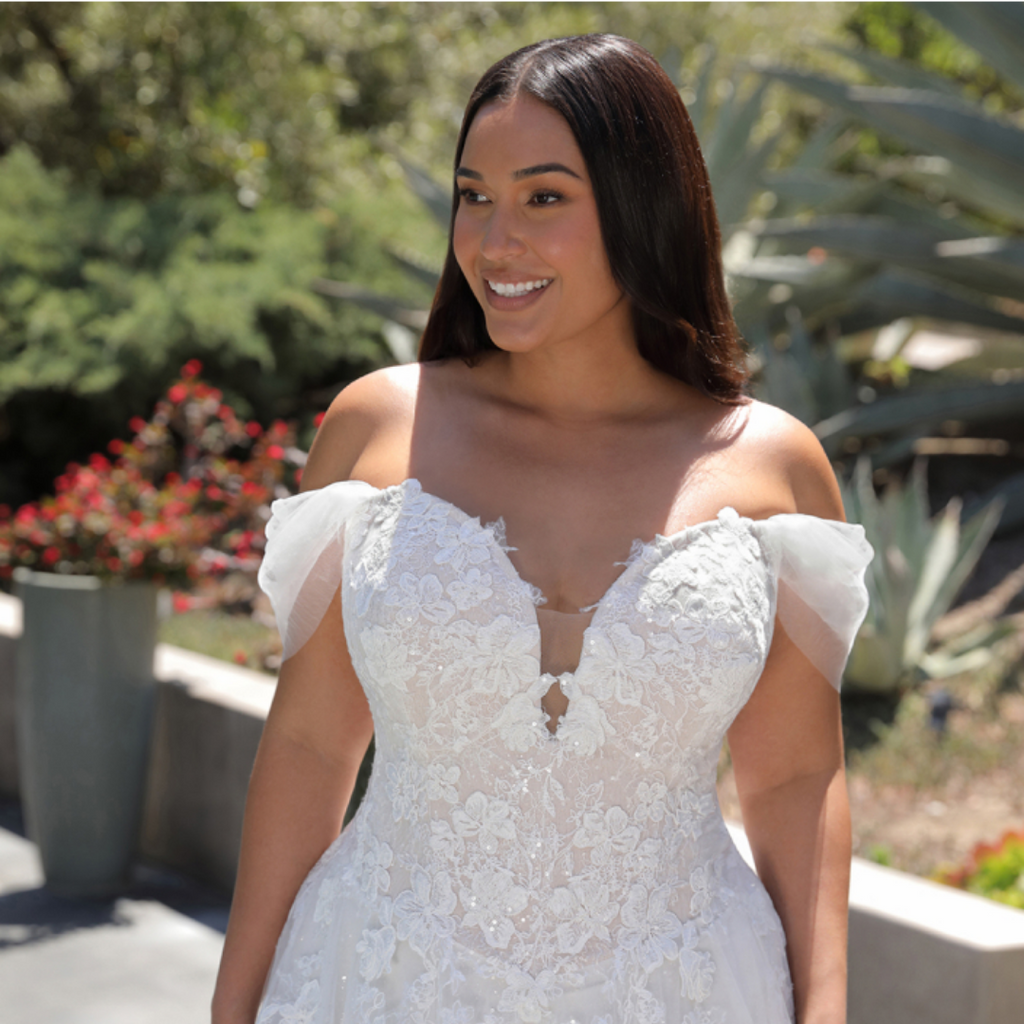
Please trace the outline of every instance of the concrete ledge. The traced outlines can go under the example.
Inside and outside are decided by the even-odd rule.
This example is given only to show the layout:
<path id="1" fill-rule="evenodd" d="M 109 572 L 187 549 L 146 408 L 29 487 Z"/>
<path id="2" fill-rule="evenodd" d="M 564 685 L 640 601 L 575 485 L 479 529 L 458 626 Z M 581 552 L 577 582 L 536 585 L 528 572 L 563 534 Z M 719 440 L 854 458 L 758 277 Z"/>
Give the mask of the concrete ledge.
<path id="1" fill-rule="evenodd" d="M 956 889 L 854 858 L 851 875 L 850 904 L 848 1024 L 1019 1024 L 1024 1017 L 1024 912 Z M 744 858 L 754 867 L 749 845 L 740 825 L 729 824 L 733 839 Z"/>
<path id="2" fill-rule="evenodd" d="M 156 651 L 155 668 L 159 683 L 140 847 L 143 857 L 177 868 L 195 877 L 227 889 L 233 887 L 240 843 L 245 800 L 250 773 L 275 687 L 268 677 L 205 656 L 160 644 Z"/>
<path id="3" fill-rule="evenodd" d="M 850 956 L 851 979 L 850 1024 L 890 1024 L 911 1020 L 927 1021 L 931 1024 L 1014 1024 L 1024 1019 L 1024 912 L 954 889 L 863 861 L 856 863 L 851 883 Z"/>

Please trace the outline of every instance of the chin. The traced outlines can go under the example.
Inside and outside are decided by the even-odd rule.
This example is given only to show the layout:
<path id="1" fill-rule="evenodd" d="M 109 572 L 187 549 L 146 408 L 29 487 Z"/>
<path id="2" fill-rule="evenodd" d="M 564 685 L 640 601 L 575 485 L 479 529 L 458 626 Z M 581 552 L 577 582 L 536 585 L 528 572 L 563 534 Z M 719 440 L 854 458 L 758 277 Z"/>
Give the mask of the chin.
<path id="1" fill-rule="evenodd" d="M 510 330 L 506 327 L 496 329 L 488 324 L 488 336 L 496 347 L 509 353 L 529 352 L 543 345 L 545 341 L 532 332 L 521 332 Z"/>

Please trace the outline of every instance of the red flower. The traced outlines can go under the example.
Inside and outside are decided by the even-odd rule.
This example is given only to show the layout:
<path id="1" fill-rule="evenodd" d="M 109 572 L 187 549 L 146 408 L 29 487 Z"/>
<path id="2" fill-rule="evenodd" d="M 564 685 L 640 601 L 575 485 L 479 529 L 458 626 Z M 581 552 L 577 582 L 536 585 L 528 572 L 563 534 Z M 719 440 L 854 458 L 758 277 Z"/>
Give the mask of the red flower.
<path id="1" fill-rule="evenodd" d="M 191 359 L 181 368 L 181 376 L 185 379 L 190 379 L 195 377 L 202 371 L 202 363 L 197 359 Z"/>
<path id="2" fill-rule="evenodd" d="M 316 428 L 320 427 L 326 415 L 326 412 L 321 412 L 316 414 L 313 421 Z"/>
<path id="3" fill-rule="evenodd" d="M 180 592 L 175 592 L 172 596 L 172 605 L 174 613 L 183 613 L 189 611 L 192 605 L 192 599 L 187 595 Z"/>
<path id="4" fill-rule="evenodd" d="M 242 650 L 237 650 L 234 655 L 234 661 L 238 664 L 243 666 L 247 664 L 248 660 L 246 653 Z"/>
<path id="5" fill-rule="evenodd" d="M 58 566 L 110 578 L 166 580 L 175 585 L 232 569 L 249 572 L 257 568 L 264 545 L 264 506 L 282 486 L 302 475 L 286 462 L 289 445 L 295 444 L 293 427 L 278 419 L 265 432 L 257 422 L 241 422 L 219 391 L 198 380 L 199 362 L 190 360 L 148 421 L 136 416 L 131 419 L 132 440 L 113 438 L 103 454 L 96 453 L 82 466 L 72 462 L 55 483 L 56 495 L 20 507 L 11 519 L 11 509 L 0 506 L 0 575 L 19 563 L 53 571 Z M 228 451 L 256 440 L 245 463 L 228 456 Z"/>

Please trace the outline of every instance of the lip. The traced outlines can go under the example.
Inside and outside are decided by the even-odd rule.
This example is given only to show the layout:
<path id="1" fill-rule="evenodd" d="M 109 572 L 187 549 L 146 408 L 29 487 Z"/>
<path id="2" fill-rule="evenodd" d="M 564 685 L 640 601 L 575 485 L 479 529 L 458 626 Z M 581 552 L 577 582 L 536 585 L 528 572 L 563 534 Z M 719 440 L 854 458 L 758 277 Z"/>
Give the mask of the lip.
<path id="1" fill-rule="evenodd" d="M 553 282 L 552 278 L 548 284 L 541 288 L 532 290 L 520 296 L 501 296 L 488 285 L 488 279 L 483 280 L 483 290 L 488 306 L 498 311 L 518 311 L 533 305 L 541 299 Z M 520 281 L 512 280 L 497 280 L 501 284 L 516 284 L 539 279 L 537 278 L 524 278 Z"/>

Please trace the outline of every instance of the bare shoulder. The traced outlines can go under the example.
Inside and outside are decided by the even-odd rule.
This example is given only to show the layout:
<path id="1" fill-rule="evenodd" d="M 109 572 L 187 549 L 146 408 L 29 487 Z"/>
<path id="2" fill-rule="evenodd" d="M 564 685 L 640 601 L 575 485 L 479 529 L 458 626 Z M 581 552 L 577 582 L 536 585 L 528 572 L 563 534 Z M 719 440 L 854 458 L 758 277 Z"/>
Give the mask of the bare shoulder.
<path id="1" fill-rule="evenodd" d="M 302 482 L 303 490 L 315 489 L 353 476 L 353 471 L 368 449 L 388 443 L 389 439 L 407 427 L 413 415 L 421 376 L 421 364 L 413 363 L 373 371 L 353 381 L 338 394 L 325 414 L 313 444 Z"/>
<path id="2" fill-rule="evenodd" d="M 780 408 L 752 399 L 745 407 L 746 420 L 738 441 L 745 455 L 754 457 L 755 464 L 785 486 L 793 506 L 786 510 L 831 519 L 844 519 L 842 501 L 834 471 L 818 439 L 810 428 Z"/>

